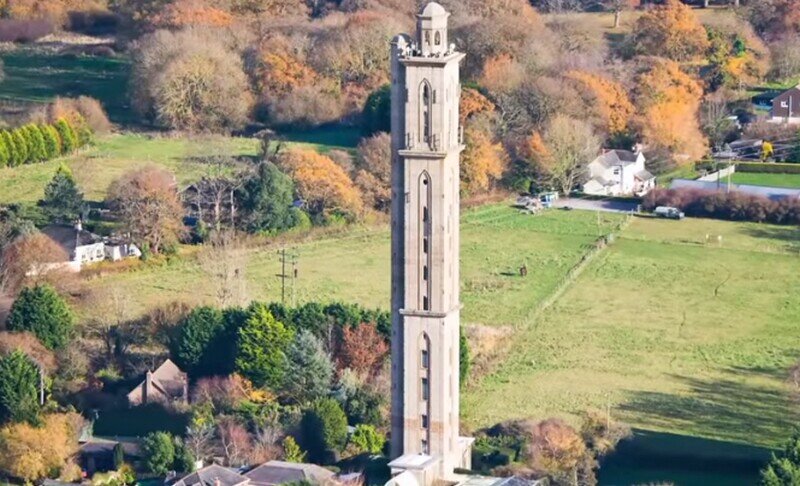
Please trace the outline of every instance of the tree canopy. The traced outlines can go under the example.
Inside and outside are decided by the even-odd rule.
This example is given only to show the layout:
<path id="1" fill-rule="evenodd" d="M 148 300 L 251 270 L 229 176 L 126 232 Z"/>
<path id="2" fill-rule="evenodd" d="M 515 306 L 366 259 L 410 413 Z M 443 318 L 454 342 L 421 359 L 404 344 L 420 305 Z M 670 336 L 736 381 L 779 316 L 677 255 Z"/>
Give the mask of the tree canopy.
<path id="1" fill-rule="evenodd" d="M 66 303 L 50 285 L 43 284 L 32 287 L 24 288 L 15 301 L 8 316 L 6 326 L 10 331 L 31 331 L 48 349 L 60 349 L 66 346 L 72 336 L 74 321 L 74 315 Z"/>

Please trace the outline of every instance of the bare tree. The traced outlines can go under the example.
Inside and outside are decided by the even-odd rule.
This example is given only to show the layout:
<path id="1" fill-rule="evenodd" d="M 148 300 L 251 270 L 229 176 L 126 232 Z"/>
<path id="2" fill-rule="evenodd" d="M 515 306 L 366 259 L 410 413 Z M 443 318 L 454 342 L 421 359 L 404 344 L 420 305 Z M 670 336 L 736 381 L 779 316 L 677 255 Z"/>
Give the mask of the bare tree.
<path id="1" fill-rule="evenodd" d="M 119 216 L 126 231 L 142 243 L 147 244 L 152 252 L 159 253 L 167 246 L 176 243 L 183 228 L 182 220 L 183 212 L 177 191 L 177 187 L 174 175 L 163 169 L 156 167 L 148 167 L 125 174 L 110 186 L 108 200 L 109 205 Z"/>
<path id="2" fill-rule="evenodd" d="M 122 352 L 126 346 L 122 345 L 123 336 L 120 328 L 130 319 L 129 298 L 117 287 L 111 286 L 91 293 L 89 309 L 90 314 L 85 326 L 85 330 L 90 336 L 98 339 L 103 342 L 107 361 L 113 359 L 115 350 Z"/>
<path id="3" fill-rule="evenodd" d="M 615 29 L 620 27 L 622 14 L 625 11 L 634 8 L 639 5 L 640 5 L 641 1 L 639 0 L 607 0 L 606 3 L 609 9 L 613 12 L 614 16 L 614 24 L 613 26 Z"/>
<path id="4" fill-rule="evenodd" d="M 729 118 L 730 112 L 728 108 L 728 103 L 724 96 L 715 94 L 707 96 L 701 105 L 700 114 L 701 127 L 708 138 L 713 148 L 719 149 L 725 141 L 726 136 L 735 128 L 732 122 Z"/>
<path id="5" fill-rule="evenodd" d="M 237 207 L 236 191 L 242 187 L 246 178 L 239 163 L 232 157 L 221 155 L 213 155 L 200 158 L 205 164 L 205 175 L 184 192 L 184 200 L 189 206 L 190 211 L 194 214 L 209 227 L 220 232 L 224 227 L 232 228 L 236 226 L 238 214 Z"/>
<path id="6" fill-rule="evenodd" d="M 42 233 L 37 232 L 17 237 L 3 247 L 0 253 L 0 292 L 14 293 L 27 284 L 36 284 L 44 282 L 56 283 L 60 276 L 67 272 L 59 265 L 68 261 L 69 257 L 63 248 L 50 238 Z"/>
<path id="7" fill-rule="evenodd" d="M 199 460 L 203 460 L 213 455 L 213 449 L 212 444 L 214 436 L 214 427 L 206 421 L 193 423 L 187 428 L 185 442 L 186 446 L 190 448 L 194 457 Z"/>
<path id="8" fill-rule="evenodd" d="M 245 271 L 247 260 L 246 250 L 235 232 L 228 230 L 213 232 L 205 249 L 200 253 L 199 260 L 202 268 L 209 278 L 216 297 L 217 303 L 221 308 L 245 303 L 247 299 L 247 291 Z"/>
<path id="9" fill-rule="evenodd" d="M 238 466 L 243 465 L 251 452 L 252 446 L 250 435 L 245 428 L 234 419 L 230 417 L 224 417 L 218 421 L 217 432 L 226 462 L 230 466 Z"/>

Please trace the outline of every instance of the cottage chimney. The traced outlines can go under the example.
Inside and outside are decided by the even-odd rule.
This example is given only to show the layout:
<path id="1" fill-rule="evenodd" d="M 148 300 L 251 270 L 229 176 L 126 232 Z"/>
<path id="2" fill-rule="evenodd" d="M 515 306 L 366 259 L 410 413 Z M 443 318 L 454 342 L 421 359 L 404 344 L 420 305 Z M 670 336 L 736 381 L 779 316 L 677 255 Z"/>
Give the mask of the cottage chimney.
<path id="1" fill-rule="evenodd" d="M 146 374 L 143 388 L 142 393 L 142 404 L 148 404 L 148 398 L 149 392 L 152 386 L 152 379 L 153 381 L 152 373 L 149 369 Z"/>

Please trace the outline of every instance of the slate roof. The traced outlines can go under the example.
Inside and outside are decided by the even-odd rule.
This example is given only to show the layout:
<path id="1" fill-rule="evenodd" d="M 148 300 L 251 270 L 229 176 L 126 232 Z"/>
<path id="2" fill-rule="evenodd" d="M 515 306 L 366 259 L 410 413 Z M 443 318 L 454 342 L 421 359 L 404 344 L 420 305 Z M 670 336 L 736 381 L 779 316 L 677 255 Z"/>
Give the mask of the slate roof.
<path id="1" fill-rule="evenodd" d="M 607 167 L 622 166 L 630 165 L 636 162 L 638 158 L 637 154 L 631 151 L 617 149 L 613 149 L 602 154 L 595 160 L 598 161 Z"/>
<path id="2" fill-rule="evenodd" d="M 217 465 L 210 465 L 191 474 L 173 483 L 173 486 L 236 486 L 248 483 L 248 478 L 231 469 Z"/>
<path id="3" fill-rule="evenodd" d="M 653 174 L 646 170 L 642 170 L 633 175 L 637 178 L 642 181 L 646 181 L 656 178 Z"/>
<path id="4" fill-rule="evenodd" d="M 334 473 L 324 468 L 313 464 L 297 463 L 292 463 L 273 460 L 259 466 L 245 474 L 253 486 L 271 486 L 301 481 L 305 480 L 316 484 L 320 484 L 334 477 Z"/>
<path id="5" fill-rule="evenodd" d="M 102 241 L 101 237 L 85 230 L 77 230 L 74 226 L 52 224 L 47 226 L 42 229 L 42 233 L 46 235 L 60 246 L 72 257 L 75 253 L 77 247 L 98 243 Z"/>

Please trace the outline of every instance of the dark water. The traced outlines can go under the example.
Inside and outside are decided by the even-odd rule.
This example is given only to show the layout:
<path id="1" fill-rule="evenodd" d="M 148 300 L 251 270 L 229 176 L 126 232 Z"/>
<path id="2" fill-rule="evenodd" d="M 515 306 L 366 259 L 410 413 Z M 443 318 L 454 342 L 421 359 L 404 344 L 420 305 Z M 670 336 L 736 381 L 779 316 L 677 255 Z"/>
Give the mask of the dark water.
<path id="1" fill-rule="evenodd" d="M 673 483 L 677 486 L 733 486 L 757 484 L 760 470 L 769 459 L 772 451 L 765 448 L 707 439 L 656 432 L 636 430 L 633 438 L 620 444 L 617 451 L 603 463 L 599 473 L 599 485 L 604 486 L 624 486 L 663 482 Z"/>

